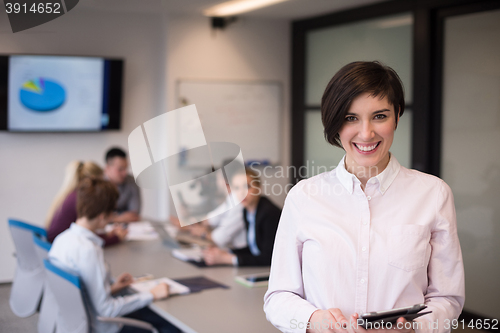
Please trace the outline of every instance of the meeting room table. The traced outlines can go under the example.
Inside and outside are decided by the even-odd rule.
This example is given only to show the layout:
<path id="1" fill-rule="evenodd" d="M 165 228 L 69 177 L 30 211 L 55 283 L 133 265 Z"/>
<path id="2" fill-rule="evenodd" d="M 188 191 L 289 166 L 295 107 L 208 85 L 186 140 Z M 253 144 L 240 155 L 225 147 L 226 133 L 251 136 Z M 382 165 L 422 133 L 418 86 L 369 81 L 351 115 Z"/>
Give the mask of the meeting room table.
<path id="1" fill-rule="evenodd" d="M 226 332 L 251 333 L 279 332 L 266 319 L 263 309 L 263 297 L 268 287 L 247 287 L 235 282 L 235 276 L 269 272 L 270 267 L 248 267 L 242 268 L 225 266 L 199 268 L 191 264 L 175 258 L 171 255 L 171 249 L 160 239 L 144 241 L 129 241 L 106 248 L 104 252 L 106 261 L 110 264 L 113 276 L 116 276 L 123 272 L 128 272 L 134 276 L 140 276 L 146 274 L 151 274 L 156 278 L 167 277 L 173 279 L 178 279 L 202 276 L 229 287 L 228 289 L 218 288 L 209 289 L 185 295 L 175 295 L 160 301 L 156 301 L 150 305 L 151 309 L 186 333 L 222 333 Z"/>

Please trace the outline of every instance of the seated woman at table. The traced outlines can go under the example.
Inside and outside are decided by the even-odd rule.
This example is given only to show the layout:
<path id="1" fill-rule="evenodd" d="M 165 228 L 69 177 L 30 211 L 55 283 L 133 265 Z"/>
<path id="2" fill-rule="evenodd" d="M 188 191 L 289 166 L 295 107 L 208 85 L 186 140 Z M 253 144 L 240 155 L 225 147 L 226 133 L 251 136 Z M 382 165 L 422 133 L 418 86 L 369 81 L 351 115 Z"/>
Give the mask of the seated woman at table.
<path id="1" fill-rule="evenodd" d="M 69 228 L 57 236 L 49 252 L 49 259 L 55 266 L 77 273 L 85 287 L 90 304 L 91 324 L 93 331 L 105 333 L 129 332 L 127 327 L 121 330 L 119 325 L 112 323 L 105 323 L 97 320 L 97 316 L 110 317 L 126 316 L 150 322 L 161 332 L 180 332 L 177 328 L 164 320 L 146 307 L 154 300 L 166 298 L 169 294 L 168 285 L 161 283 L 149 291 L 126 296 L 120 296 L 114 297 L 113 294 L 133 283 L 133 277 L 127 273 L 122 273 L 112 285 L 107 266 L 104 261 L 102 245 L 104 241 L 95 233 L 98 229 L 103 228 L 110 220 L 118 198 L 118 191 L 114 185 L 104 180 L 86 178 L 81 182 L 77 191 L 77 219 Z"/>
<path id="2" fill-rule="evenodd" d="M 49 242 L 53 242 L 57 235 L 70 227 L 71 223 L 75 221 L 77 217 L 77 187 L 79 182 L 86 178 L 103 178 L 103 171 L 96 163 L 89 161 L 84 162 L 78 161 L 72 161 L 67 165 L 63 184 L 56 197 L 53 201 L 46 219 L 47 237 Z M 117 226 L 110 232 L 106 234 L 98 234 L 105 240 L 105 246 L 117 243 L 124 239 L 127 233 L 126 229 Z"/>
<path id="3" fill-rule="evenodd" d="M 231 183 L 235 196 L 240 199 L 245 195 L 246 189 L 249 191 L 240 203 L 244 208 L 242 214 L 247 234 L 247 245 L 245 248 L 235 249 L 229 252 L 216 247 L 207 248 L 204 252 L 204 259 L 207 265 L 225 264 L 239 266 L 270 266 L 275 237 L 281 212 L 282 211 L 268 199 L 261 195 L 260 179 L 256 173 L 247 167 L 246 173 L 238 173 L 232 176 Z"/>

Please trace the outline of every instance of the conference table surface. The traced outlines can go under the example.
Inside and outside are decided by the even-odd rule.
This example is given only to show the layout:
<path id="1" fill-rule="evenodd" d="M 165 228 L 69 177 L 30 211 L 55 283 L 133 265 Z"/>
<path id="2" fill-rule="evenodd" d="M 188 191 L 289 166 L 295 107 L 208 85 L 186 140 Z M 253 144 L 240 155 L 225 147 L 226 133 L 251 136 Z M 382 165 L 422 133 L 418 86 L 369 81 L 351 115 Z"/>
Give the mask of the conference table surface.
<path id="1" fill-rule="evenodd" d="M 156 278 L 165 277 L 176 279 L 203 276 L 227 286 L 230 289 L 215 288 L 185 295 L 176 295 L 163 300 L 152 303 L 150 308 L 185 332 L 191 333 L 260 332 L 279 332 L 266 319 L 263 309 L 263 297 L 268 287 L 259 287 L 251 288 L 243 286 L 235 281 L 235 276 L 257 273 L 269 272 L 269 267 L 215 267 L 199 268 L 193 265 L 174 258 L 171 254 L 171 249 L 160 240 L 129 241 L 106 248 L 104 252 L 106 261 L 110 264 L 113 276 L 117 276 L 125 271 L 135 276 L 146 274 L 152 274 Z"/>

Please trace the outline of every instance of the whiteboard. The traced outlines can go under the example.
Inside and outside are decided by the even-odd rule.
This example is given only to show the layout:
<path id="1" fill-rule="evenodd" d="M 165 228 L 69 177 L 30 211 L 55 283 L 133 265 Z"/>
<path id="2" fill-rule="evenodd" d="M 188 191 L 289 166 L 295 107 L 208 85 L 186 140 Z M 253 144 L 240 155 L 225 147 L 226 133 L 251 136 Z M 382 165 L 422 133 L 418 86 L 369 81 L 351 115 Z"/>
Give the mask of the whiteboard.
<path id="1" fill-rule="evenodd" d="M 274 165 L 279 164 L 281 155 L 282 125 L 283 118 L 282 101 L 282 84 L 274 81 L 213 81 L 191 80 L 179 80 L 177 87 L 177 107 L 195 104 L 200 118 L 205 137 L 207 142 L 215 142 L 219 141 L 235 143 L 240 146 L 245 161 L 265 161 Z M 182 137 L 178 144 L 182 145 Z"/>

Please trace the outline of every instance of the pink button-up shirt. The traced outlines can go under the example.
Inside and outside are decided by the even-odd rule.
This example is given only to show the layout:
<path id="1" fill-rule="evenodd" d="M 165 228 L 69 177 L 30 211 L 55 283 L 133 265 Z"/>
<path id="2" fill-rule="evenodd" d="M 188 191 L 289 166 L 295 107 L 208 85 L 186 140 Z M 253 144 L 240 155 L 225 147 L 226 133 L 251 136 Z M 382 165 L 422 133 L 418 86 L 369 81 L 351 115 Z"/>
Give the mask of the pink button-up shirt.
<path id="1" fill-rule="evenodd" d="M 433 313 L 414 319 L 422 325 L 415 327 L 417 332 L 448 332 L 446 322 L 458 318 L 463 306 L 465 297 L 463 264 L 457 232 L 453 195 L 448 185 L 437 177 L 402 167 L 393 155 L 383 172 L 368 181 L 363 192 L 359 180 L 345 169 L 343 158 L 336 169 L 300 182 L 289 192 L 285 203 L 276 237 L 273 254 L 269 287 L 264 299 L 264 307 L 268 320 L 282 332 L 305 332 L 309 318 L 316 309 L 339 308 L 348 319 L 351 314 L 387 310 L 424 302 Z"/>

